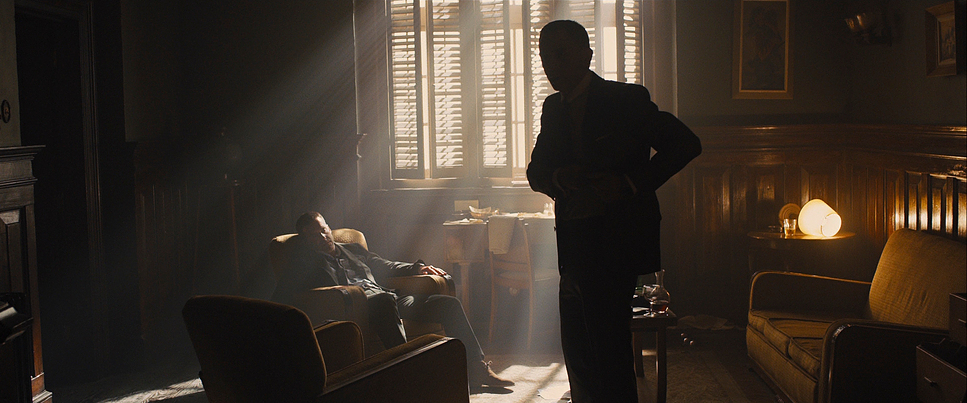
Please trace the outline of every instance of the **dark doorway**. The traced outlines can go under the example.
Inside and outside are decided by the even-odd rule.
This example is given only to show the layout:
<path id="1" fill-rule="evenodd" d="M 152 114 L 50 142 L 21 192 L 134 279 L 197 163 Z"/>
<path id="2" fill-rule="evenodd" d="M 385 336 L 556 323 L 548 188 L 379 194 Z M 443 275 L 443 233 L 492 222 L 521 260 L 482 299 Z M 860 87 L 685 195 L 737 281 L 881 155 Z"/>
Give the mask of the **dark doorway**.
<path id="1" fill-rule="evenodd" d="M 73 18 L 38 14 L 18 9 L 15 18 L 16 28 L 22 145 L 45 145 L 32 164 L 37 182 L 35 189 L 35 203 L 38 279 L 44 364 L 48 388 L 91 379 L 98 374 L 90 369 L 92 364 L 99 361 L 94 356 L 94 317 L 103 313 L 91 312 L 91 266 L 89 238 L 85 138 L 79 21 Z"/>

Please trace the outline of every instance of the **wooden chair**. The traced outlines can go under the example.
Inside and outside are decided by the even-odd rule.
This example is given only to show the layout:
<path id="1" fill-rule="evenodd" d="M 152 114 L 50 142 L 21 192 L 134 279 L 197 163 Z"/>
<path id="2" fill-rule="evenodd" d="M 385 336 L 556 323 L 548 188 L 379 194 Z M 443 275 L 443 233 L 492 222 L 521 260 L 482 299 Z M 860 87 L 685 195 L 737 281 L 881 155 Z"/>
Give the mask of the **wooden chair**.
<path id="1" fill-rule="evenodd" d="M 306 314 L 291 306 L 237 296 L 195 296 L 185 304 L 182 314 L 200 365 L 200 376 L 208 399 L 212 402 L 329 402 L 362 401 L 429 402 L 469 402 L 466 359 L 463 344 L 457 340 L 435 335 L 427 335 L 364 359 L 363 342 L 359 328 L 352 322 L 339 321 L 313 328 Z"/>
<path id="2" fill-rule="evenodd" d="M 342 320 L 354 322 L 360 327 L 365 340 L 366 354 L 371 355 L 382 350 L 383 346 L 378 337 L 368 324 L 365 292 L 358 286 L 334 286 L 316 288 L 296 297 L 293 305 L 307 314 L 312 322 L 317 325 L 330 320 Z M 420 275 L 390 278 L 381 282 L 383 286 L 398 290 L 405 294 L 438 294 L 455 295 L 455 286 L 451 278 L 432 275 Z M 288 256 L 286 242 L 297 234 L 285 234 L 273 238 L 269 245 L 270 264 L 277 280 L 288 263 Z M 408 340 L 427 334 L 446 335 L 441 325 L 434 323 L 407 320 L 403 319 Z M 333 239 L 339 243 L 356 243 L 369 250 L 365 235 L 360 231 L 348 228 L 333 229 Z"/>
<path id="3" fill-rule="evenodd" d="M 533 237 L 528 235 L 528 228 L 531 224 L 521 219 L 515 219 L 510 242 L 506 253 L 496 253 L 491 249 L 490 254 L 491 280 L 491 311 L 490 316 L 489 339 L 493 341 L 499 291 L 505 289 L 523 291 L 527 292 L 527 348 L 530 348 L 533 332 L 535 301 L 535 289 L 545 283 L 558 278 L 559 274 L 556 267 L 549 267 L 545 264 L 535 264 L 535 261 L 545 262 L 556 261 L 556 259 L 536 259 L 535 251 L 532 247 Z"/>

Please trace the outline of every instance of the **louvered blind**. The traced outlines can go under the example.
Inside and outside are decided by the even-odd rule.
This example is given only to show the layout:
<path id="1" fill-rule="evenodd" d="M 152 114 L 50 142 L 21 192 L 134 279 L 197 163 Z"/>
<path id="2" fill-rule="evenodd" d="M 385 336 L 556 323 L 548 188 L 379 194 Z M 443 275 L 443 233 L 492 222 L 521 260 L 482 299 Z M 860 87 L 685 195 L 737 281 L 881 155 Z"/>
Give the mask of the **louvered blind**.
<path id="1" fill-rule="evenodd" d="M 507 13 L 507 6 L 503 0 L 482 0 L 480 4 L 480 17 L 481 25 L 479 42 L 480 52 L 480 79 L 482 143 L 482 165 L 483 169 L 508 167 L 509 131 L 510 108 L 511 104 L 509 83 L 510 61 L 510 52 L 509 23 Z"/>
<path id="2" fill-rule="evenodd" d="M 619 35 L 619 49 L 624 51 L 617 53 L 622 62 L 618 80 L 625 82 L 642 84 L 642 37 L 641 2 L 631 0 L 620 0 L 617 14 L 620 18 Z"/>
<path id="3" fill-rule="evenodd" d="M 389 32 L 390 74 L 391 80 L 390 85 L 392 108 L 391 114 L 393 135 L 393 176 L 399 178 L 415 178 L 422 177 L 422 129 L 420 101 L 420 75 L 418 39 L 419 29 L 419 16 L 417 5 L 411 0 L 391 0 L 389 10 L 390 23 Z"/>
<path id="4" fill-rule="evenodd" d="M 533 1 L 529 3 L 528 16 L 528 21 L 531 28 L 529 34 L 530 64 L 531 86 L 532 90 L 530 98 L 530 111 L 532 132 L 530 136 L 531 140 L 530 148 L 532 148 L 540 131 L 540 119 L 544 100 L 554 92 L 544 74 L 539 52 L 539 46 L 540 28 L 552 20 L 553 11 L 549 2 Z"/>
<path id="5" fill-rule="evenodd" d="M 553 91 L 544 75 L 538 49 L 539 29 L 555 18 L 571 18 L 587 27 L 594 50 L 592 68 L 608 78 L 641 83 L 641 35 L 640 0 L 388 0 L 388 38 L 392 144 L 392 177 L 396 179 L 487 177 L 501 178 L 522 177 L 532 148 L 540 129 L 540 117 L 543 101 Z"/>
<path id="6" fill-rule="evenodd" d="M 433 0 L 428 13 L 431 17 L 426 23 L 427 27 L 430 57 L 430 62 L 427 67 L 427 77 L 430 83 L 432 104 L 432 108 L 429 115 L 431 123 L 434 154 L 434 177 L 454 177 L 466 174 L 465 164 L 464 130 L 461 97 L 460 9 L 458 0 Z"/>

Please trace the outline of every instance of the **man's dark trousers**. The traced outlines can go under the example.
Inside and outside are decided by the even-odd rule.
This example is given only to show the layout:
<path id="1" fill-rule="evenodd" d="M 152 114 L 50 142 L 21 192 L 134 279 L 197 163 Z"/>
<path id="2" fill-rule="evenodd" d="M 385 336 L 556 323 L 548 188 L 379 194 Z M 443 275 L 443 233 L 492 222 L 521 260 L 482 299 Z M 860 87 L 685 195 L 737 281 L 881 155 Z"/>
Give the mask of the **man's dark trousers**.
<path id="1" fill-rule="evenodd" d="M 620 233 L 609 232 L 599 220 L 591 219 L 557 223 L 558 250 L 563 252 L 559 298 L 561 322 L 562 343 L 573 403 L 633 403 L 638 401 L 630 325 L 632 300 L 637 280 L 637 269 L 629 266 L 628 255 L 635 255 L 645 248 L 627 248 L 620 238 Z M 641 228 L 640 231 L 652 231 L 657 239 L 657 228 Z"/>
<path id="2" fill-rule="evenodd" d="M 468 363 L 477 362 L 483 360 L 483 352 L 468 320 L 459 299 L 448 295 L 407 295 L 396 297 L 390 293 L 381 293 L 367 297 L 367 308 L 369 312 L 369 319 L 386 348 L 406 343 L 405 332 L 398 318 L 435 323 L 440 323 L 448 336 L 460 340 L 464 345 L 466 350 Z"/>

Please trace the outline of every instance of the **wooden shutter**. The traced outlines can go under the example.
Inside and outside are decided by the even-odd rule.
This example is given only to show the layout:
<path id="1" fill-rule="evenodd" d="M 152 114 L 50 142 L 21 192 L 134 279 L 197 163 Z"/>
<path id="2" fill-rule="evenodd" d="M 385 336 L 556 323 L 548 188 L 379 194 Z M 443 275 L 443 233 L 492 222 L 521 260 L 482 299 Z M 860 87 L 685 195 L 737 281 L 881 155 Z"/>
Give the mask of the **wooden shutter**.
<path id="1" fill-rule="evenodd" d="M 480 76 L 479 80 L 481 141 L 481 174 L 485 176 L 509 176 L 511 140 L 510 134 L 511 108 L 512 104 L 510 82 L 510 34 L 508 2 L 501 0 L 481 0 L 479 7 L 481 25 L 479 40 Z"/>
<path id="2" fill-rule="evenodd" d="M 431 176 L 435 178 L 448 177 L 462 177 L 467 175 L 464 119 L 461 95 L 461 36 L 459 0 L 433 0 L 428 11 L 427 34 L 429 66 L 427 68 L 432 108 L 429 114 L 434 165 Z"/>
<path id="3" fill-rule="evenodd" d="M 389 17 L 389 61 L 391 117 L 392 161 L 392 178 L 424 178 L 422 104 L 420 45 L 419 36 L 420 28 L 418 2 L 413 0 L 388 0 Z"/>

